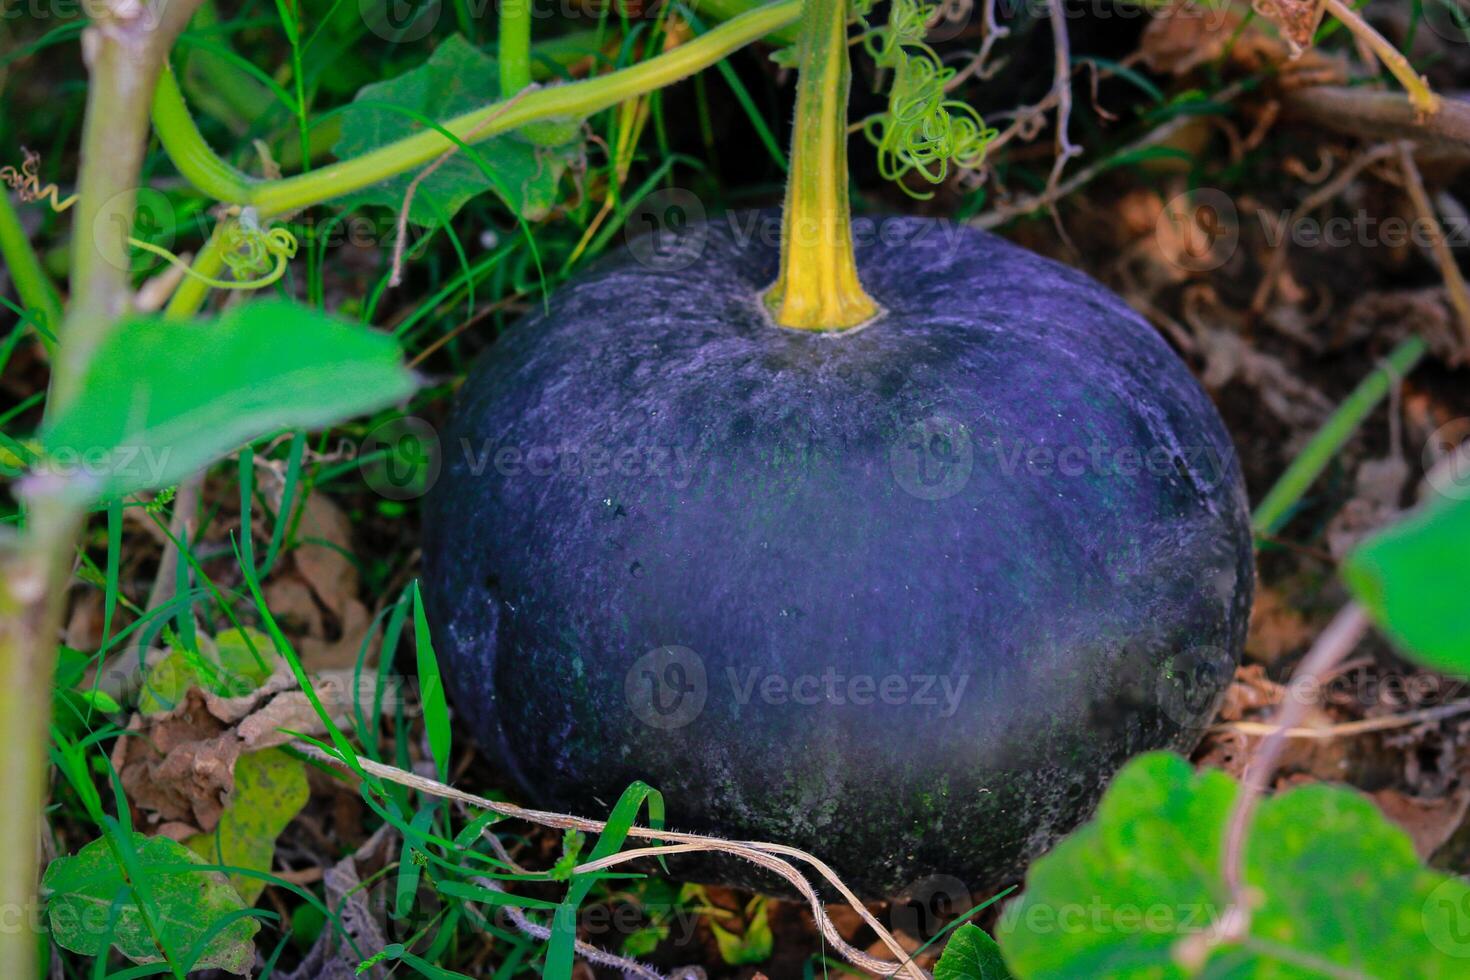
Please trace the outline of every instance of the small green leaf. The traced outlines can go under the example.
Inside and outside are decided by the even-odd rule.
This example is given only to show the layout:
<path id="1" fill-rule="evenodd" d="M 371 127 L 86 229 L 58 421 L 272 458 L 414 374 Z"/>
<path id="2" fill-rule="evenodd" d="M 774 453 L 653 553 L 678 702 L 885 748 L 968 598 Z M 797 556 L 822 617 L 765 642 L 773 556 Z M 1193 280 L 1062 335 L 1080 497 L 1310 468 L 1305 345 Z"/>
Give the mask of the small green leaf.
<path id="1" fill-rule="evenodd" d="M 728 965 L 735 966 L 761 963 L 770 958 L 773 946 L 773 937 L 768 920 L 768 900 L 758 895 L 747 909 L 748 918 L 743 934 L 736 934 L 725 929 L 711 918 L 708 923 L 715 937 L 721 958 Z"/>
<path id="2" fill-rule="evenodd" d="M 1186 759 L 1156 752 L 1132 761 L 1113 781 L 1094 818 L 1030 868 L 1024 894 L 1003 912 L 996 934 L 1011 970 L 1028 980 L 1086 977 L 1124 978 L 1364 976 L 1413 976 L 1427 978 L 1463 976 L 1470 945 L 1470 885 L 1420 866 L 1408 837 L 1359 793 L 1322 784 L 1303 786 L 1263 800 L 1250 827 L 1242 872 L 1249 893 L 1257 899 L 1242 941 L 1212 943 L 1230 901 L 1222 876 L 1224 830 L 1239 786 L 1219 770 L 1195 773 Z"/>
<path id="3" fill-rule="evenodd" d="M 339 158 L 348 159 L 428 128 L 426 121 L 440 122 L 482 106 L 495 98 L 499 90 L 498 63 L 457 34 L 440 42 L 426 64 L 392 79 L 364 86 L 342 114 L 341 135 L 333 150 Z M 560 179 L 581 146 L 574 144 L 548 150 L 512 133 L 472 144 L 469 150 L 460 149 L 417 184 L 408 217 L 417 225 L 433 228 L 449 220 L 468 200 L 494 189 L 509 208 L 526 219 L 541 219 L 558 200 Z M 403 174 L 343 198 L 349 204 L 378 204 L 400 211 L 408 190 L 421 171 Z"/>
<path id="4" fill-rule="evenodd" d="M 421 698 L 430 747 L 440 779 L 447 778 L 452 742 L 452 734 L 446 696 L 433 646 L 429 627 L 422 604 L 418 581 L 413 586 L 413 615 L 417 663 Z"/>
<path id="5" fill-rule="evenodd" d="M 1368 539 L 1349 555 L 1342 569 L 1345 580 L 1370 614 L 1407 653 L 1433 669 L 1470 676 L 1470 628 L 1466 628 L 1470 605 L 1470 499 L 1456 501 L 1441 499 Z"/>
<path id="6" fill-rule="evenodd" d="M 132 834 L 141 867 L 148 871 L 147 892 L 152 901 L 147 907 L 147 920 L 138 907 L 138 899 L 106 838 L 94 840 L 73 856 L 54 859 L 47 868 L 41 885 L 48 894 L 47 912 L 53 939 L 65 949 L 95 958 L 104 954 L 108 941 L 135 963 L 161 962 L 160 946 L 183 953 L 212 930 L 222 919 L 247 907 L 222 873 L 193 868 L 202 862 L 189 849 L 167 838 Z M 255 918 L 237 917 L 214 933 L 196 962 L 176 965 L 196 971 L 212 967 L 241 975 L 248 973 L 254 959 L 253 937 L 260 927 Z M 162 933 L 156 939 L 147 926 L 149 920 Z"/>
<path id="7" fill-rule="evenodd" d="M 223 697 L 239 697 L 254 691 L 269 675 L 279 660 L 268 637 L 257 630 L 232 628 L 223 631 L 215 638 L 198 636 L 200 651 L 196 653 L 180 645 L 174 645 L 168 654 L 147 670 L 137 709 L 144 715 L 167 713 L 180 703 L 191 688 L 196 686 Z"/>
<path id="8" fill-rule="evenodd" d="M 999 945 L 987 932 L 972 924 L 966 923 L 957 930 L 948 941 L 934 971 L 934 980 L 1011 980 L 1011 975 L 1005 965 Z"/>
<path id="9" fill-rule="evenodd" d="M 240 305 L 211 322 L 170 320 L 156 315 L 128 317 L 113 329 L 96 352 L 77 396 L 42 432 L 48 458 L 43 464 L 65 478 L 67 489 L 86 498 L 104 499 L 171 484 L 251 439 L 287 426 L 320 427 L 403 398 L 415 388 L 412 374 L 402 365 L 400 349 L 391 338 L 360 326 L 343 323 L 302 305 L 283 300 L 262 300 Z"/>
<path id="10" fill-rule="evenodd" d="M 214 832 L 194 835 L 183 843 L 207 862 L 269 873 L 272 869 L 277 838 L 307 803 L 309 792 L 304 762 L 277 749 L 272 749 L 240 756 L 234 768 L 235 790 Z M 266 882 L 255 877 L 231 873 L 228 879 L 246 903 L 253 904 L 265 888 Z"/>

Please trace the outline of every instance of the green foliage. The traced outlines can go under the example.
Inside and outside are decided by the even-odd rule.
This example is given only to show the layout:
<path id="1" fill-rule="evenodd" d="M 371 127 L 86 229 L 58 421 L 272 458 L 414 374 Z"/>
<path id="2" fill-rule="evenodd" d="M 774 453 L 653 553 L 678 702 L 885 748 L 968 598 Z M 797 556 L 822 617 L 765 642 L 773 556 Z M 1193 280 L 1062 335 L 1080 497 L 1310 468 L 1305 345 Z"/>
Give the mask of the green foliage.
<path id="1" fill-rule="evenodd" d="M 1465 622 L 1470 605 L 1470 500 L 1439 500 L 1415 514 L 1369 538 L 1350 555 L 1342 568 L 1344 577 L 1364 607 L 1407 653 L 1433 669 L 1470 676 L 1470 630 Z"/>
<path id="2" fill-rule="evenodd" d="M 136 964 L 162 962 L 161 948 L 183 957 L 203 943 L 196 957 L 176 965 L 190 969 L 219 968 L 242 976 L 248 972 L 255 956 L 252 940 L 260 923 L 240 914 L 246 907 L 223 874 L 195 867 L 203 862 L 189 849 L 169 839 L 133 833 L 130 843 L 137 853 L 135 864 L 147 877 L 143 901 L 116 853 L 117 843 L 104 837 L 87 844 L 76 855 L 54 859 L 47 868 L 41 885 L 49 896 L 47 911 L 53 939 L 67 950 L 95 957 L 102 956 L 110 943 Z"/>
<path id="3" fill-rule="evenodd" d="M 1005 965 L 999 945 L 989 934 L 975 925 L 966 923 L 959 928 L 948 941 L 934 971 L 934 980 L 1011 980 L 1011 975 Z"/>
<path id="4" fill-rule="evenodd" d="M 649 816 L 649 825 L 655 829 L 663 827 L 664 805 L 662 794 L 642 782 L 634 781 L 623 793 L 615 805 L 587 861 L 592 862 L 611 856 L 620 850 L 638 815 L 646 804 Z M 543 975 L 548 980 L 565 980 L 570 977 L 574 959 L 577 911 L 599 877 L 592 875 L 574 875 L 571 879 L 566 897 L 554 913 Z"/>
<path id="5" fill-rule="evenodd" d="M 430 748 L 441 780 L 447 778 L 452 742 L 452 735 L 445 691 L 432 643 L 429 627 L 423 607 L 418 582 L 413 583 L 413 615 L 418 675 L 426 729 L 429 737 Z"/>
<path id="6" fill-rule="evenodd" d="M 305 763 L 277 748 L 240 756 L 234 767 L 234 792 L 214 832 L 192 836 L 183 843 L 209 863 L 268 873 L 272 870 L 276 840 L 307 802 L 309 795 Z M 262 878 L 229 872 L 229 880 L 246 904 L 254 904 L 267 884 Z"/>
<path id="7" fill-rule="evenodd" d="M 1030 867 L 1025 894 L 1006 909 L 996 934 L 1015 975 L 1026 978 L 1243 976 L 1302 977 L 1325 975 L 1447 977 L 1462 975 L 1468 943 L 1455 942 L 1457 919 L 1470 909 L 1470 886 L 1420 866 L 1408 837 L 1358 793 L 1316 783 L 1263 800 L 1250 828 L 1243 866 L 1244 881 L 1258 904 L 1251 910 L 1249 931 L 1240 942 L 1212 942 L 1230 901 L 1222 876 L 1225 828 L 1239 786 L 1219 770 L 1194 773 L 1186 759 L 1154 752 L 1134 760 L 1114 779 L 1094 819 Z"/>
<path id="8" fill-rule="evenodd" d="M 768 899 L 763 896 L 755 896 L 747 906 L 744 932 L 738 934 L 727 930 L 712 918 L 708 922 L 715 937 L 720 955 L 724 962 L 733 966 L 761 963 L 770 958 L 773 946 L 773 936 L 769 923 Z"/>
<path id="9" fill-rule="evenodd" d="M 214 639 L 202 634 L 196 636 L 198 651 L 176 642 L 166 656 L 147 670 L 137 708 L 144 715 L 166 713 L 180 703 L 192 686 L 226 697 L 242 696 L 254 690 L 268 677 L 279 658 L 274 654 L 268 637 L 255 629 L 225 629 Z"/>
<path id="10" fill-rule="evenodd" d="M 110 331 L 94 356 L 77 397 L 41 433 L 51 466 L 62 475 L 68 492 L 94 499 L 118 497 L 137 491 L 170 485 L 244 442 L 284 426 L 319 427 L 407 396 L 414 388 L 413 376 L 401 365 L 399 349 L 390 338 L 362 327 L 345 324 L 300 304 L 276 299 L 238 305 L 212 322 L 171 320 L 157 315 L 131 316 Z"/>
<path id="11" fill-rule="evenodd" d="M 447 120 L 493 101 L 500 88 L 497 62 L 457 34 L 439 43 L 427 63 L 393 79 L 364 86 L 343 113 L 341 135 L 333 150 L 341 158 L 354 157 L 427 128 L 428 123 Z M 557 149 L 538 146 L 512 132 L 459 150 L 416 184 L 408 216 L 415 224 L 432 228 L 447 222 L 468 200 L 493 189 L 513 212 L 530 221 L 544 217 L 559 198 L 559 183 L 569 164 L 581 154 L 580 145 L 570 143 Z M 382 204 L 398 212 L 417 174 L 403 174 L 344 198 L 345 204 Z M 544 138 L 545 126 L 536 132 Z"/>

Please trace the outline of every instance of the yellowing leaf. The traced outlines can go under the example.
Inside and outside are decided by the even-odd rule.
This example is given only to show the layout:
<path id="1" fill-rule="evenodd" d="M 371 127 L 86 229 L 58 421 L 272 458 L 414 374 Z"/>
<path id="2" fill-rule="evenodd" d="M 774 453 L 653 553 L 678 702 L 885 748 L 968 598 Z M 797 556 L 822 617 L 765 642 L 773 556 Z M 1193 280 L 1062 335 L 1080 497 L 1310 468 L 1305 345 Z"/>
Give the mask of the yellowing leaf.
<path id="1" fill-rule="evenodd" d="M 276 840 L 308 800 L 309 792 L 304 764 L 279 749 L 271 749 L 239 757 L 234 769 L 235 785 L 234 792 L 214 832 L 190 837 L 183 843 L 207 862 L 265 872 L 272 871 Z M 229 880 L 246 903 L 254 904 L 267 883 L 256 877 L 230 873 Z"/>

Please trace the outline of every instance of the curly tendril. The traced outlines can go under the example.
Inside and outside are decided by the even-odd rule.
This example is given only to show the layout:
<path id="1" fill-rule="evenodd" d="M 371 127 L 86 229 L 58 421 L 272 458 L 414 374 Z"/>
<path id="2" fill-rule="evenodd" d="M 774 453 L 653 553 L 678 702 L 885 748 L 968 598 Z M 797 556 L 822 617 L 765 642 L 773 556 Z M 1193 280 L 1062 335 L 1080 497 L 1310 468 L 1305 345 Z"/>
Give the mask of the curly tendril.
<path id="1" fill-rule="evenodd" d="M 233 290 L 255 290 L 271 285 L 282 278 L 289 262 L 297 253 L 298 243 L 294 235 L 284 227 L 262 229 L 252 208 L 227 219 L 220 232 L 224 248 L 223 258 L 233 277 L 230 281 L 208 277 L 191 268 L 183 259 L 163 247 L 130 236 L 126 239 L 130 245 L 166 260 L 189 276 L 213 288 Z M 41 185 L 38 171 L 40 156 L 22 146 L 23 161 L 19 168 L 12 165 L 0 166 L 0 181 L 17 192 L 23 202 L 47 201 L 54 213 L 64 212 L 77 202 L 77 194 L 62 199 L 56 183 Z"/>
<path id="2" fill-rule="evenodd" d="M 876 0 L 856 0 L 855 9 L 865 28 L 862 45 L 878 66 L 893 71 L 887 112 L 871 116 L 862 122 L 863 135 L 877 148 L 880 173 L 916 198 L 927 199 L 934 195 L 910 189 L 902 180 L 911 173 L 936 186 L 948 177 L 951 167 L 971 171 L 983 165 L 988 145 L 998 132 L 985 124 L 978 112 L 965 102 L 947 98 L 946 86 L 957 70 L 943 66 L 925 39 L 935 5 L 925 0 L 892 0 L 887 24 L 877 28 L 866 22 Z"/>

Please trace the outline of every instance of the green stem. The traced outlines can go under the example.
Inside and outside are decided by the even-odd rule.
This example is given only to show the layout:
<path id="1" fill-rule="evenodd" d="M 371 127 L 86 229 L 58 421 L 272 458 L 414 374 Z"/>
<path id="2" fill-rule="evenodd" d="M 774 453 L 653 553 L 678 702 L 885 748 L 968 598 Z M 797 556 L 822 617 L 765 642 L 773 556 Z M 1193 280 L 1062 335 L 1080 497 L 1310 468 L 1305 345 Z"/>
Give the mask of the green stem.
<path id="1" fill-rule="evenodd" d="M 154 102 L 154 124 L 165 149 L 184 178 L 204 193 L 224 202 L 252 205 L 266 218 L 331 200 L 426 164 L 462 141 L 478 142 L 538 121 L 560 118 L 581 118 L 640 95 L 673 84 L 799 17 L 801 0 L 782 0 L 750 11 L 662 55 L 597 78 L 544 88 L 494 103 L 447 121 L 443 128 L 452 138 L 437 130 L 421 132 L 349 160 L 327 165 L 302 175 L 278 181 L 262 181 L 244 174 L 218 158 L 209 148 L 188 114 L 176 84 L 160 83 Z"/>
<path id="2" fill-rule="evenodd" d="M 47 276 L 11 203 L 8 195 L 0 192 L 0 253 L 11 276 L 23 306 L 38 313 L 41 321 L 38 333 L 48 352 L 54 354 L 54 338 L 62 321 L 62 308 L 59 295 Z"/>
<path id="3" fill-rule="evenodd" d="M 848 0 L 806 0 L 798 45 L 800 57 L 796 115 L 782 229 L 780 274 L 765 298 L 777 323 L 785 327 L 815 330 L 841 330 L 857 326 L 874 316 L 878 309 L 859 283 L 852 241 L 847 164 L 847 109 L 851 78 L 847 42 Z"/>
<path id="4" fill-rule="evenodd" d="M 128 240 L 147 135 L 150 94 L 167 51 L 199 0 L 186 0 L 150 8 L 113 0 L 95 6 L 85 39 L 89 76 L 73 234 L 72 284 L 69 307 L 60 328 L 46 412 L 51 416 L 65 409 L 81 389 L 94 354 L 130 303 Z M 49 725 L 58 630 L 62 618 L 75 538 L 85 519 L 83 511 L 39 477 L 25 492 L 25 533 L 14 550 L 4 555 L 0 592 L 0 745 L 0 780 L 11 796 L 0 812 L 0 906 L 18 912 L 21 928 L 0 931 L 0 977 L 37 977 L 38 937 L 27 928 L 36 900 L 39 843 L 44 827 L 42 808 L 47 786 Z"/>
<path id="5" fill-rule="evenodd" d="M 500 94 L 501 98 L 509 98 L 531 84 L 531 0 L 502 0 L 499 8 L 498 41 L 497 51 L 499 68 Z"/>
<path id="6" fill-rule="evenodd" d="M 1366 377 L 1326 422 L 1282 475 L 1256 508 L 1252 518 L 1253 529 L 1258 537 L 1270 537 L 1284 525 L 1290 512 L 1358 428 L 1398 381 L 1414 369 L 1426 352 L 1426 344 L 1420 337 L 1412 336 L 1399 343 L 1384 359 L 1383 365 Z"/>

